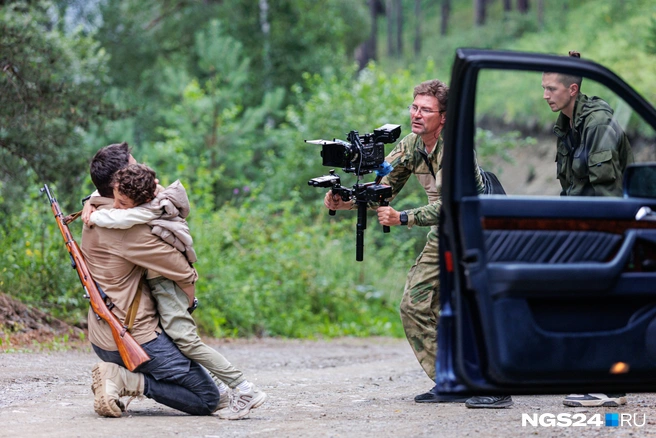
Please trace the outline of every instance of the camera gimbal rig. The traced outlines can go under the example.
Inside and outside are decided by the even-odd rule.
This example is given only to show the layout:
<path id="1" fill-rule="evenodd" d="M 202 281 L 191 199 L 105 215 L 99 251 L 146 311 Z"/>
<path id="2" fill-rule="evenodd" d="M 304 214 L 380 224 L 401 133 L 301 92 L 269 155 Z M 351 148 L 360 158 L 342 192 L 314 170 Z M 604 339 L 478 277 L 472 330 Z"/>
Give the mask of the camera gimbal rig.
<path id="1" fill-rule="evenodd" d="M 345 202 L 354 199 L 358 209 L 356 231 L 356 261 L 363 261 L 364 245 L 364 232 L 366 228 L 366 216 L 369 202 L 379 203 L 382 206 L 390 205 L 388 199 L 392 197 L 392 187 L 380 184 L 382 177 L 388 174 L 393 168 L 385 161 L 381 167 L 382 169 L 376 171 L 377 177 L 374 182 L 366 183 L 362 184 L 358 182 L 350 189 L 342 186 L 340 176 L 336 174 L 334 170 L 330 170 L 328 175 L 312 179 L 307 184 L 314 187 L 325 187 L 330 188 L 334 196 L 339 196 Z M 383 226 L 383 233 L 390 233 L 390 226 Z M 335 210 L 330 210 L 329 215 L 335 215 Z"/>
<path id="2" fill-rule="evenodd" d="M 363 261 L 364 237 L 364 231 L 366 227 L 366 214 L 369 202 L 378 203 L 382 206 L 389 205 L 388 199 L 392 197 L 392 190 L 390 186 L 380 184 L 382 177 L 390 173 L 392 169 L 391 165 L 384 160 L 385 156 L 384 144 L 396 141 L 400 135 L 401 131 L 400 125 L 385 124 L 372 133 L 361 135 L 356 131 L 350 131 L 347 136 L 347 141 L 335 139 L 331 141 L 321 140 L 304 140 L 308 143 L 322 145 L 321 154 L 324 166 L 330 166 L 341 167 L 345 172 L 356 174 L 357 178 L 356 184 L 350 189 L 342 186 L 340 178 L 333 169 L 326 175 L 312 179 L 308 182 L 309 186 L 330 188 L 334 196 L 340 196 L 345 202 L 353 200 L 358 207 L 358 218 L 356 236 L 356 261 Z M 376 171 L 377 177 L 375 182 L 362 184 L 359 182 L 362 175 Z M 382 230 L 387 233 L 391 230 L 385 225 Z M 330 210 L 329 214 L 334 215 L 336 211 Z"/>

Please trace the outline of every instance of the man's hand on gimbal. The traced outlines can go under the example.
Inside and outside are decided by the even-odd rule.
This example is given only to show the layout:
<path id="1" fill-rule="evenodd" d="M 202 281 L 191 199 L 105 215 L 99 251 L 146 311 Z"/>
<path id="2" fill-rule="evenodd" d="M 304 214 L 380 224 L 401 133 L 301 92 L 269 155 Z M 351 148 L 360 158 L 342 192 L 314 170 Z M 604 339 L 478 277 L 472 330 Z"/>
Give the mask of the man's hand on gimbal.
<path id="1" fill-rule="evenodd" d="M 349 201 L 345 201 L 338 195 L 334 195 L 332 191 L 328 191 L 325 196 L 324 201 L 324 205 L 330 210 L 347 210 L 352 209 L 353 203 Z"/>
<path id="2" fill-rule="evenodd" d="M 379 222 L 381 225 L 388 226 L 401 225 L 400 217 L 400 213 L 393 208 L 388 206 L 381 206 L 376 209 L 378 217 Z"/>

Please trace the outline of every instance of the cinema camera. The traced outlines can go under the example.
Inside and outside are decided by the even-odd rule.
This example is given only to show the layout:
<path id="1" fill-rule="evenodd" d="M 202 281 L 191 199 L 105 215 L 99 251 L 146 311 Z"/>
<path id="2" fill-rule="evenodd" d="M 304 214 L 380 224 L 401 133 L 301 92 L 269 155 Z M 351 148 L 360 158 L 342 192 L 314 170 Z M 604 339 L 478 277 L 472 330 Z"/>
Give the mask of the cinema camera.
<path id="1" fill-rule="evenodd" d="M 315 187 L 321 187 L 330 188 L 334 196 L 338 196 L 346 202 L 353 199 L 358 207 L 358 220 L 356 228 L 356 261 L 362 261 L 364 250 L 364 231 L 366 227 L 366 214 L 369 202 L 376 202 L 383 206 L 389 205 L 388 199 L 392 197 L 392 190 L 390 186 L 380 184 L 382 177 L 390 173 L 393 168 L 385 160 L 384 144 L 394 142 L 399 138 L 401 131 L 400 125 L 385 124 L 371 133 L 360 136 L 357 131 L 351 131 L 347 136 L 347 141 L 333 139 L 333 141 L 319 140 L 304 140 L 308 143 L 322 145 L 321 154 L 324 166 L 330 166 L 341 167 L 346 173 L 354 173 L 358 179 L 351 189 L 342 186 L 340 177 L 332 168 L 328 174 L 309 180 L 308 185 Z M 375 171 L 377 176 L 375 182 L 360 184 L 361 176 Z M 391 230 L 385 225 L 382 230 L 387 233 Z M 329 215 L 335 215 L 335 210 L 330 210 Z"/>

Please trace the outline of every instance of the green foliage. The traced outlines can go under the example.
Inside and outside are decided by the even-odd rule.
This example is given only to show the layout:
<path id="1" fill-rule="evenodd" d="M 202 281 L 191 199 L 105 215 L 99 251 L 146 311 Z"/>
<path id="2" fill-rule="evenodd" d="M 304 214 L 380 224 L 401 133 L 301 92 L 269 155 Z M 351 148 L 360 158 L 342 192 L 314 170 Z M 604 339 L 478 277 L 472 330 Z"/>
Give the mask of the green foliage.
<path id="1" fill-rule="evenodd" d="M 83 291 L 76 273 L 71 267 L 69 257 L 64 242 L 49 205 L 44 195 L 40 195 L 37 189 L 31 190 L 22 210 L 13 216 L 13 223 L 21 226 L 0 227 L 0 251 L 4 255 L 0 260 L 0 291 L 29 304 L 34 305 L 58 318 L 64 318 L 76 322 L 83 315 L 82 310 L 86 308 L 86 302 L 83 298 Z"/>
<path id="2" fill-rule="evenodd" d="M 363 264 L 354 263 L 353 229 L 345 222 L 329 223 L 323 213 L 316 218 L 300 209 L 297 193 L 292 199 L 266 207 L 246 201 L 238 206 L 227 204 L 218 212 L 194 213 L 190 221 L 199 257 L 197 268 L 201 276 L 196 289 L 202 305 L 195 315 L 203 332 L 216 336 L 275 335 L 297 337 L 355 335 L 402 335 L 397 309 L 407 268 L 413 256 L 412 243 L 375 249 L 367 242 L 368 252 Z M 0 231 L 2 249 L 0 289 L 59 318 L 75 322 L 85 317 L 87 308 L 78 279 L 70 266 L 65 246 L 45 201 L 35 196 L 26 204 L 27 208 L 18 218 L 24 226 Z"/>
<path id="3" fill-rule="evenodd" d="M 140 158 L 151 163 L 164 181 L 174 176 L 183 180 L 193 189 L 192 200 L 203 200 L 204 208 L 217 208 L 233 197 L 234 190 L 240 190 L 258 180 L 259 169 L 269 153 L 276 146 L 265 136 L 271 120 L 279 115 L 284 94 L 282 89 L 273 89 L 263 94 L 258 105 L 246 105 L 241 95 L 251 71 L 248 58 L 243 56 L 242 44 L 232 38 L 223 34 L 218 21 L 211 21 L 206 29 L 199 31 L 196 35 L 194 50 L 204 79 L 193 77 L 168 65 L 162 65 L 163 82 L 159 86 L 162 93 L 170 95 L 177 103 L 160 111 L 163 124 L 158 130 L 164 140 L 134 148 L 137 153 L 141 152 Z"/>
<path id="4" fill-rule="evenodd" d="M 308 210 L 300 210 L 297 192 L 291 198 L 273 205 L 252 204 L 248 200 L 239 206 L 226 205 L 221 211 L 206 217 L 192 219 L 191 224 L 195 240 L 206 243 L 197 248 L 199 259 L 197 266 L 200 276 L 196 291 L 202 304 L 195 315 L 202 329 L 216 336 L 276 335 L 294 337 L 354 335 L 401 335 L 397 308 L 407 268 L 412 258 L 410 245 L 368 252 L 362 264 L 354 263 L 354 242 L 349 235 L 352 229 L 343 223 L 327 224 L 327 216 L 313 217 Z"/>
<path id="5" fill-rule="evenodd" d="M 340 67 L 348 63 L 349 57 L 358 45 L 366 39 L 370 28 L 368 10 L 364 2 L 355 2 L 351 0 L 326 0 L 318 2 L 313 0 L 269 0 L 265 2 L 241 1 L 225 2 L 219 13 L 224 20 L 228 33 L 243 43 L 246 51 L 253 60 L 254 70 L 251 85 L 258 88 L 263 84 L 273 88 L 279 86 L 287 89 L 299 82 L 301 75 L 307 72 L 318 73 Z M 265 14 L 262 8 L 263 2 L 269 6 Z M 266 22 L 269 27 L 268 37 L 264 31 Z"/>
<path id="6" fill-rule="evenodd" d="M 650 19 L 649 34 L 647 39 L 646 37 L 646 50 L 648 54 L 656 55 L 656 8 L 652 13 Z"/>
<path id="7" fill-rule="evenodd" d="M 78 31 L 66 36 L 54 25 L 52 4 L 48 2 L 25 2 L 19 1 L 0 8 L 0 178 L 5 200 L 0 210 L 6 214 L 22 198 L 14 195 L 26 187 L 34 174 L 44 181 L 57 181 L 65 193 L 72 193 L 80 183 L 85 164 L 85 154 L 81 153 L 79 133 L 94 121 L 114 117 L 114 109 L 104 103 L 101 94 L 107 79 L 105 65 L 107 56 L 97 42 Z M 67 172 L 59 171 L 65 167 Z"/>
<path id="8" fill-rule="evenodd" d="M 167 124 L 158 109 L 178 104 L 181 90 L 171 93 L 162 92 L 162 82 L 171 82 L 170 70 L 174 70 L 180 80 L 177 85 L 184 88 L 195 77 L 203 87 L 206 80 L 212 80 L 225 61 L 235 65 L 235 57 L 249 64 L 248 74 L 241 77 L 241 88 L 232 83 L 227 86 L 235 91 L 242 109 L 261 106 L 266 93 L 274 93 L 278 89 L 286 90 L 299 81 L 304 72 L 314 73 L 348 64 L 348 55 L 367 35 L 367 10 L 364 4 L 347 0 L 331 0 L 320 2 L 309 0 L 203 2 L 195 0 L 176 1 L 172 0 L 127 0 L 119 2 L 102 2 L 103 23 L 96 36 L 110 56 L 110 74 L 117 89 L 118 100 L 133 109 L 134 123 L 125 131 L 98 132 L 102 143 L 116 142 L 108 134 L 134 138 L 136 144 L 150 143 L 162 140 L 161 124 Z M 212 39 L 216 34 L 206 34 L 204 42 L 199 40 L 198 31 L 220 26 L 222 38 L 230 36 L 230 44 Z M 279 96 L 285 100 L 293 95 Z M 221 50 L 216 46 L 217 42 L 222 45 Z"/>
<path id="9" fill-rule="evenodd" d="M 287 201 L 266 205 L 259 203 L 256 192 L 252 198 L 245 198 L 239 205 L 227 204 L 219 211 L 192 210 L 191 225 L 199 260 L 196 266 L 201 276 L 196 289 L 202 305 L 195 315 L 202 330 L 214 336 L 236 336 L 269 335 L 299 337 L 354 335 L 358 336 L 379 335 L 401 336 L 402 332 L 397 310 L 406 272 L 415 253 L 411 242 L 379 248 L 367 237 L 367 253 L 364 264 L 354 264 L 354 225 L 344 222 L 329 223 L 323 209 L 313 214 L 303 209 L 297 192 Z M 0 229 L 0 248 L 5 256 L 0 261 L 0 290 L 69 322 L 76 323 L 86 318 L 87 306 L 79 281 L 70 264 L 64 243 L 45 199 L 35 191 L 22 212 L 13 218 L 22 226 Z M 80 223 L 76 222 L 70 226 L 78 240 Z"/>
<path id="10" fill-rule="evenodd" d="M 355 212 L 341 211 L 333 219 L 322 205 L 323 191 L 307 186 L 308 179 L 324 174 L 318 147 L 304 143 L 303 139 L 344 139 L 351 129 L 365 134 L 385 123 L 402 124 L 402 136 L 410 132 L 407 111 L 415 84 L 434 77 L 447 81 L 456 47 L 480 47 L 566 54 L 572 48 L 616 71 L 652 101 L 656 99 L 656 20 L 650 0 L 552 0 L 545 7 L 545 26 L 540 30 L 535 14 L 503 14 L 500 2 L 489 2 L 486 26 L 472 28 L 471 2 L 454 2 L 448 36 L 437 35 L 438 2 L 424 2 L 424 53 L 416 59 L 408 48 L 415 29 L 414 1 L 405 1 L 406 57 L 394 61 L 383 58 L 358 73 L 349 56 L 367 36 L 370 23 L 365 2 L 294 0 L 269 1 L 130 0 L 99 2 L 99 8 L 90 8 L 87 27 L 66 26 L 58 17 L 71 16 L 65 6 L 84 3 L 59 1 L 61 12 L 47 2 L 5 2 L 0 8 L 0 221 L 0 290 L 72 322 L 85 318 L 87 305 L 47 204 L 36 192 L 42 182 L 54 183 L 64 210 L 75 208 L 81 192 L 92 190 L 83 165 L 99 146 L 125 140 L 131 144 L 138 159 L 153 166 L 164 184 L 180 178 L 187 188 L 193 205 L 190 221 L 198 257 L 200 309 L 196 313 L 202 331 L 218 336 L 274 335 L 300 337 L 351 335 L 402 335 L 397 309 L 407 270 L 425 241 L 426 229 L 397 227 L 383 235 L 371 211 L 365 241 L 365 261 L 355 263 Z M 493 87 L 476 95 L 476 113 L 485 128 L 476 132 L 477 151 L 481 166 L 493 166 L 512 146 L 534 140 L 519 133 L 541 131 L 554 117 L 540 97 L 539 72 L 519 79 L 490 71 Z M 393 206 L 400 210 L 426 204 L 423 189 L 412 178 Z M 512 127 L 502 138 L 495 134 L 498 124 Z M 343 185 L 354 184 L 354 175 L 342 174 Z M 14 206 L 14 200 L 26 200 L 23 207 Z"/>
<path id="11" fill-rule="evenodd" d="M 486 170 L 500 172 L 494 167 L 499 161 L 514 162 L 510 152 L 512 149 L 526 145 L 533 145 L 537 144 L 537 140 L 532 137 L 523 137 L 520 131 L 511 131 L 498 135 L 489 130 L 477 128 L 475 139 L 478 163 Z"/>
<path id="12" fill-rule="evenodd" d="M 367 69 L 356 75 L 355 67 L 340 74 L 331 74 L 323 76 L 306 74 L 304 83 L 294 87 L 293 92 L 296 93 L 300 105 L 288 108 L 286 118 L 288 122 L 280 127 L 275 134 L 278 142 L 285 145 L 276 158 L 274 165 L 276 175 L 287 175 L 285 179 L 276 178 L 270 182 L 271 196 L 277 198 L 284 197 L 286 192 L 291 189 L 307 193 L 312 199 L 316 199 L 317 194 L 307 187 L 307 180 L 328 170 L 321 167 L 320 147 L 304 143 L 303 139 L 346 139 L 347 132 L 354 130 L 362 134 L 371 132 L 376 128 L 386 123 L 402 124 L 402 137 L 409 132 L 409 116 L 406 108 L 412 101 L 412 89 L 416 83 L 406 70 L 393 75 L 387 74 L 375 64 L 371 64 Z M 355 182 L 355 177 L 344 175 L 343 186 L 348 184 L 347 177 Z M 386 149 L 388 153 L 394 145 L 389 144 Z"/>
<path id="13" fill-rule="evenodd" d="M 558 13 L 557 7 L 550 15 L 547 8 L 546 25 L 544 31 L 526 36 L 507 45 L 509 49 L 543 52 L 566 55 L 570 49 L 580 51 L 582 57 L 609 67 L 640 92 L 649 100 L 656 101 L 656 74 L 653 55 L 649 55 L 646 50 L 646 44 L 649 40 L 650 22 L 654 12 L 653 2 L 646 0 L 628 0 L 621 2 L 613 0 L 582 1 L 579 7 L 571 8 L 565 13 Z"/>
<path id="14" fill-rule="evenodd" d="M 307 180 L 327 173 L 329 169 L 322 166 L 319 146 L 304 143 L 306 139 L 345 139 L 348 132 L 354 129 L 361 134 L 368 133 L 386 123 L 400 124 L 402 128 L 402 137 L 410 133 L 410 120 L 407 107 L 412 101 L 412 91 L 415 85 L 432 76 L 435 66 L 432 62 L 427 62 L 425 72 L 417 78 L 407 70 L 400 70 L 391 75 L 374 62 L 357 74 L 354 66 L 340 73 L 321 75 L 304 75 L 305 81 L 293 88 L 300 105 L 288 108 L 286 117 L 288 121 L 272 133 L 274 141 L 285 146 L 272 160 L 272 173 L 262 194 L 264 202 L 276 202 L 280 199 L 287 199 L 289 191 L 298 192 L 306 204 L 322 215 L 327 215 L 322 203 L 324 191 L 307 186 Z M 404 229 L 388 234 L 381 233 L 374 216 L 368 220 L 373 223 L 368 234 L 376 248 L 396 248 L 406 242 L 418 253 L 425 243 L 426 228 L 416 227 L 410 230 Z M 411 178 L 404 188 L 401 196 L 393 201 L 392 206 L 399 210 L 419 207 L 427 204 L 426 193 L 415 178 Z M 355 212 L 339 212 L 336 218 L 354 227 L 356 222 Z M 356 181 L 356 177 L 337 170 L 343 186 L 352 186 Z M 386 146 L 386 152 L 390 152 L 394 145 L 390 144 Z M 356 243 L 352 239 L 351 243 L 353 251 Z M 371 177 L 365 176 L 365 181 L 371 181 Z"/>

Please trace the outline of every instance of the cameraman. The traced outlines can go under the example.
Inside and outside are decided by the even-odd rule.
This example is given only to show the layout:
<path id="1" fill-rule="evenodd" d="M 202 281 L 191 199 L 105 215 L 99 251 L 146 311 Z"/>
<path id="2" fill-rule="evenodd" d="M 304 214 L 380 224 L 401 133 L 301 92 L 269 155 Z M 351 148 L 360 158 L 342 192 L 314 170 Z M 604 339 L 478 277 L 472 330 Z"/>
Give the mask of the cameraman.
<path id="1" fill-rule="evenodd" d="M 429 204 L 421 207 L 399 212 L 388 206 L 375 206 L 380 225 L 429 226 L 430 230 L 427 236 L 427 242 L 408 274 L 400 307 L 400 315 L 408 341 L 424 371 L 434 382 L 437 350 L 436 338 L 439 313 L 439 278 L 437 226 L 441 204 L 441 177 L 443 146 L 442 131 L 445 124 L 448 95 L 448 86 L 436 79 L 421 83 L 413 89 L 414 102 L 408 107 L 411 119 L 412 133 L 402 139 L 385 159 L 393 168 L 390 174 L 384 177 L 381 183 L 392 187 L 392 200 L 402 189 L 413 173 L 426 192 Z M 435 387 L 428 392 L 415 397 L 415 401 L 421 403 L 431 403 L 457 401 L 462 402 L 465 398 L 440 395 Z M 335 196 L 329 190 L 324 199 L 325 206 L 332 210 L 355 209 L 354 201 L 343 201 L 341 197 Z M 483 193 L 484 185 L 478 166 L 475 164 L 478 192 Z M 506 407 L 495 405 L 497 400 L 487 400 L 478 407 Z M 490 397 L 473 397 L 474 401 Z"/>

